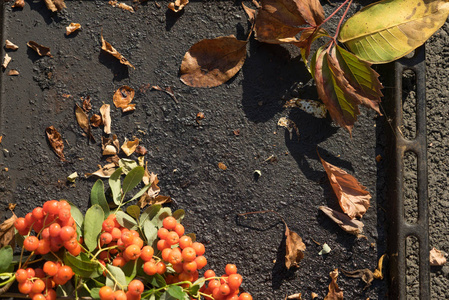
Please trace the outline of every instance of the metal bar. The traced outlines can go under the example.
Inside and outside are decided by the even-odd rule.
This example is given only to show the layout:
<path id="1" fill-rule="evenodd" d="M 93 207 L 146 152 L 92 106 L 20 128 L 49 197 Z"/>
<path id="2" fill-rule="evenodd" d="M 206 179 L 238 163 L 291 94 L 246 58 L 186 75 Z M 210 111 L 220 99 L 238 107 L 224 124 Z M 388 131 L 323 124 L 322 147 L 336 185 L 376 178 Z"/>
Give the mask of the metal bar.
<path id="1" fill-rule="evenodd" d="M 393 64 L 394 72 L 394 77 L 389 80 L 394 82 L 394 89 L 386 103 L 387 116 L 393 117 L 391 130 L 387 130 L 389 141 L 388 157 L 392 160 L 390 164 L 388 185 L 389 213 L 390 219 L 388 237 L 388 245 L 390 261 L 390 276 L 389 299 L 407 299 L 407 281 L 406 274 L 407 268 L 406 259 L 407 255 L 406 240 L 408 236 L 415 236 L 419 242 L 419 300 L 430 299 L 430 280 L 428 214 L 429 216 L 427 185 L 427 159 L 426 118 L 425 49 L 423 45 L 415 51 L 415 55 L 411 58 L 403 58 Z M 404 154 L 409 151 L 414 152 L 418 160 L 417 167 L 418 191 L 418 220 L 414 225 L 406 222 L 404 211 L 405 198 L 404 193 Z M 414 140 L 407 140 L 402 134 L 400 129 L 403 123 L 403 112 L 402 85 L 403 71 L 409 69 L 414 71 L 416 80 L 416 136 Z"/>

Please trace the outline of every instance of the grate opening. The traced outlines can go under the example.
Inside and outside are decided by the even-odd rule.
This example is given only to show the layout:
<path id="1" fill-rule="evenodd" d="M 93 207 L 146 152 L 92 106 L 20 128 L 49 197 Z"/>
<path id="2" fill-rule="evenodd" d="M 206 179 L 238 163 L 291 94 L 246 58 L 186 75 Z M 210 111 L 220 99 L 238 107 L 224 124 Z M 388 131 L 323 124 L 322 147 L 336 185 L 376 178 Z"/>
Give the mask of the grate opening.
<path id="1" fill-rule="evenodd" d="M 418 239 L 414 236 L 408 236 L 406 240 L 406 300 L 420 300 L 420 292 L 419 269 L 419 243 Z"/>
<path id="2" fill-rule="evenodd" d="M 404 167 L 403 179 L 404 185 L 404 217 L 407 223 L 416 223 L 418 220 L 418 181 L 417 177 L 418 167 L 418 162 L 417 157 L 415 153 L 408 150 L 404 155 L 403 161 Z"/>
<path id="3" fill-rule="evenodd" d="M 414 139 L 416 136 L 416 125 L 417 121 L 416 116 L 416 98 L 417 94 L 416 75 L 414 71 L 409 69 L 405 69 L 402 74 L 402 97 L 403 101 L 402 105 L 403 113 L 403 123 L 401 127 L 402 132 L 404 137 L 410 140 Z"/>

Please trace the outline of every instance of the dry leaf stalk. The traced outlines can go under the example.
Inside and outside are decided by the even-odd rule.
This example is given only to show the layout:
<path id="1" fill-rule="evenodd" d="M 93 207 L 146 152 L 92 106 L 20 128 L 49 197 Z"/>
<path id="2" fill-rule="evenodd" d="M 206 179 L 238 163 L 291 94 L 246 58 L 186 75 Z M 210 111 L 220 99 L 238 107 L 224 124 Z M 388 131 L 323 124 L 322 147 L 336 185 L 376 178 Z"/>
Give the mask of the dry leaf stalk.
<path id="1" fill-rule="evenodd" d="M 330 290 L 329 291 L 327 295 L 324 299 L 325 300 L 343 300 L 343 292 L 339 287 L 337 284 L 337 279 L 339 274 L 338 269 L 333 270 L 335 271 L 330 272 L 331 282 L 328 288 Z"/>

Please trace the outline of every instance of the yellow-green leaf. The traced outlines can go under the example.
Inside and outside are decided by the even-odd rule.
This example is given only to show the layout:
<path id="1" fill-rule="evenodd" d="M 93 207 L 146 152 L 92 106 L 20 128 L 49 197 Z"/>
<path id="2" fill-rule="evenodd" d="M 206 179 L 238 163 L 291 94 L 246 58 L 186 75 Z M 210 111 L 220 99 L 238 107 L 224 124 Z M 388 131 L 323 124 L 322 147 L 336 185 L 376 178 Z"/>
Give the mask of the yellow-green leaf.
<path id="1" fill-rule="evenodd" d="M 449 1 L 445 0 L 384 0 L 370 5 L 366 7 L 345 22 L 339 34 L 339 41 L 346 44 L 352 52 L 362 59 L 372 63 L 388 63 L 406 55 L 421 45 L 444 24 L 449 14 Z"/>

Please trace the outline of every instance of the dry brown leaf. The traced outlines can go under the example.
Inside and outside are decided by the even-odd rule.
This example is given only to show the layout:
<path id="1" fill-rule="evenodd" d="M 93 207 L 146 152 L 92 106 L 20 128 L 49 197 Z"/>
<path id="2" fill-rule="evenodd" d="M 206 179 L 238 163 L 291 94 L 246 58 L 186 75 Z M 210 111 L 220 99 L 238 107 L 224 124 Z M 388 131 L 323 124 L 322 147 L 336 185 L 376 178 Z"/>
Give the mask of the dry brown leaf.
<path id="1" fill-rule="evenodd" d="M 301 293 L 295 293 L 297 294 L 293 294 L 286 297 L 285 299 L 289 299 L 296 300 L 294 299 L 298 300 L 302 300 Z"/>
<path id="2" fill-rule="evenodd" d="M 374 275 L 372 271 L 368 269 L 362 269 L 351 271 L 346 271 L 342 269 L 341 270 L 345 276 L 353 278 L 359 278 L 363 280 L 366 284 L 364 288 L 365 289 L 369 287 L 374 279 Z"/>
<path id="3" fill-rule="evenodd" d="M 285 223 L 286 229 L 285 233 L 286 239 L 286 244 L 285 265 L 288 270 L 292 267 L 299 267 L 299 263 L 304 257 L 304 251 L 307 249 L 301 238 L 296 232 L 290 231 L 287 225 Z"/>
<path id="4" fill-rule="evenodd" d="M 329 286 L 329 291 L 327 295 L 324 299 L 325 300 L 343 300 L 343 291 L 338 287 L 337 282 L 338 274 L 338 269 L 333 270 L 335 271 L 330 272 L 331 282 Z"/>
<path id="5" fill-rule="evenodd" d="M 219 161 L 218 166 L 221 170 L 227 170 L 227 167 L 224 163 L 220 162 Z"/>
<path id="6" fill-rule="evenodd" d="M 111 122 L 110 109 L 110 105 L 108 104 L 103 104 L 100 109 L 101 116 L 104 126 L 104 133 L 107 134 L 111 134 Z"/>
<path id="7" fill-rule="evenodd" d="M 8 49 L 13 50 L 17 50 L 19 47 L 10 41 L 8 40 L 6 40 L 5 43 L 5 47 Z"/>
<path id="8" fill-rule="evenodd" d="M 88 97 L 81 97 L 81 100 L 83 100 L 82 107 L 85 112 L 89 112 L 92 109 L 91 100 L 90 96 L 86 96 Z"/>
<path id="9" fill-rule="evenodd" d="M 318 298 L 318 294 L 314 292 L 311 293 L 311 298 L 313 299 Z"/>
<path id="10" fill-rule="evenodd" d="M 2 66 L 5 70 L 12 59 L 8 54 L 5 54 L 5 55 Z"/>
<path id="11" fill-rule="evenodd" d="M 64 150 L 64 146 L 63 142 L 62 137 L 58 131 L 53 127 L 55 126 L 51 126 L 46 128 L 46 132 L 48 140 L 52 148 L 55 153 L 62 161 L 66 161 L 63 151 Z"/>
<path id="12" fill-rule="evenodd" d="M 70 25 L 66 27 L 66 34 L 67 36 L 71 34 L 80 29 L 81 29 L 81 25 L 78 23 L 70 23 Z"/>
<path id="13" fill-rule="evenodd" d="M 95 114 L 90 118 L 90 122 L 93 127 L 98 127 L 102 125 L 103 124 L 102 119 L 100 115 Z"/>
<path id="14" fill-rule="evenodd" d="M 79 125 L 92 141 L 95 142 L 95 140 L 91 132 L 91 128 L 89 119 L 87 115 L 82 108 L 75 104 L 75 113 L 77 121 Z"/>
<path id="15" fill-rule="evenodd" d="M 135 94 L 135 90 L 132 88 L 128 86 L 122 86 L 114 93 L 113 100 L 115 106 L 122 109 L 122 112 L 125 112 L 130 111 L 135 109 L 135 104 L 130 104 L 130 103 L 133 99 Z"/>
<path id="16" fill-rule="evenodd" d="M 138 145 L 135 151 L 137 154 L 142 156 L 146 155 L 148 151 L 144 146 Z"/>
<path id="17" fill-rule="evenodd" d="M 139 143 L 139 139 L 137 138 L 135 138 L 134 141 L 129 141 L 126 139 L 121 147 L 122 151 L 127 155 L 125 156 L 130 156 L 136 149 Z"/>
<path id="18" fill-rule="evenodd" d="M 115 172 L 116 168 L 116 164 L 115 163 L 111 163 L 104 166 L 105 167 L 98 166 L 99 168 L 99 170 L 98 170 L 93 173 L 86 173 L 85 176 L 90 176 L 94 175 L 99 177 L 102 178 L 108 178 Z"/>
<path id="19" fill-rule="evenodd" d="M 184 56 L 180 69 L 181 81 L 187 85 L 194 87 L 213 87 L 221 85 L 233 77 L 242 67 L 246 58 L 246 46 L 247 42 L 238 40 L 235 36 L 231 35 L 232 36 L 220 37 L 213 39 L 205 39 L 193 45 Z"/>
<path id="20" fill-rule="evenodd" d="M 247 7 L 242 1 L 242 6 L 244 10 L 248 17 L 248 21 L 252 24 L 254 24 L 255 19 L 256 15 L 256 11 L 254 9 Z"/>
<path id="21" fill-rule="evenodd" d="M 171 197 L 167 196 L 163 196 L 159 195 L 160 189 L 157 185 L 159 181 L 156 174 L 148 172 L 147 166 L 145 166 L 145 172 L 142 181 L 145 185 L 152 184 L 148 190 L 139 200 L 138 205 L 142 208 L 148 205 L 168 203 L 172 201 Z"/>
<path id="22" fill-rule="evenodd" d="M 364 224 L 360 221 L 356 219 L 350 219 L 347 215 L 340 212 L 334 210 L 326 206 L 320 206 L 319 209 L 323 212 L 336 223 L 344 230 L 349 233 L 356 235 L 360 235 L 363 231 Z"/>
<path id="23" fill-rule="evenodd" d="M 172 88 L 170 87 L 168 87 L 164 89 L 156 85 L 157 86 L 151 86 L 151 90 L 155 90 L 164 92 L 170 96 L 177 104 L 178 102 L 178 101 L 174 93 Z"/>
<path id="24" fill-rule="evenodd" d="M 33 41 L 29 41 L 26 45 L 35 51 L 36 51 L 39 56 L 46 56 L 53 57 L 50 52 L 50 48 L 39 44 Z"/>
<path id="25" fill-rule="evenodd" d="M 432 248 L 430 251 L 430 265 L 433 266 L 441 266 L 445 264 L 447 262 L 446 257 L 445 257 L 443 252 L 435 248 Z"/>
<path id="26" fill-rule="evenodd" d="M 20 74 L 18 70 L 12 69 L 8 71 L 7 75 L 10 76 L 18 76 Z"/>
<path id="27" fill-rule="evenodd" d="M 23 8 L 25 5 L 25 1 L 23 0 L 16 0 L 14 4 L 13 3 L 12 8 Z"/>
<path id="28" fill-rule="evenodd" d="M 168 203 L 172 202 L 172 199 L 170 198 L 172 197 L 159 195 L 155 197 L 151 197 L 147 194 L 144 194 L 140 199 L 138 203 L 138 205 L 142 208 L 143 208 L 148 205 L 154 205 Z"/>
<path id="29" fill-rule="evenodd" d="M 106 158 L 106 161 L 112 163 L 113 163 L 117 166 L 119 166 L 119 162 L 120 158 L 118 155 L 113 155 L 115 156 L 110 156 Z"/>
<path id="30" fill-rule="evenodd" d="M 5 247 L 3 246 L 9 245 L 14 246 L 14 242 L 15 242 L 14 238 L 15 234 L 14 223 L 17 218 L 17 217 L 13 211 L 13 215 L 11 217 L 6 220 L 1 224 L 0 225 L 0 247 Z"/>
<path id="31" fill-rule="evenodd" d="M 278 126 L 281 126 L 285 128 L 289 131 L 290 135 L 290 139 L 292 139 L 292 135 L 294 129 L 298 139 L 299 139 L 299 130 L 294 122 L 289 119 L 288 119 L 285 117 L 281 117 L 278 121 Z"/>
<path id="32" fill-rule="evenodd" d="M 364 186 L 359 183 L 356 178 L 339 168 L 323 160 L 318 154 L 319 157 L 327 174 L 332 187 L 338 199 L 340 206 L 344 212 L 352 219 L 356 217 L 362 217 L 370 206 L 370 202 L 371 196 Z"/>
<path id="33" fill-rule="evenodd" d="M 53 12 L 60 11 L 65 8 L 66 8 L 66 6 L 64 2 L 64 0 L 45 0 L 45 1 L 47 8 Z"/>
<path id="34" fill-rule="evenodd" d="M 116 58 L 119 59 L 120 63 L 131 67 L 135 69 L 135 67 L 109 43 L 108 42 L 104 40 L 102 33 L 101 36 L 102 45 L 101 49 L 110 54 Z"/>
<path id="35" fill-rule="evenodd" d="M 112 142 L 114 146 L 118 149 L 120 149 L 120 144 L 118 139 L 116 135 L 114 134 L 112 137 Z"/>
<path id="36" fill-rule="evenodd" d="M 114 0 L 110 0 L 109 3 L 110 5 L 114 7 L 118 7 L 124 10 L 130 11 L 131 12 L 135 12 L 133 7 L 128 5 L 124 3 L 118 3 L 118 1 Z"/>
<path id="37" fill-rule="evenodd" d="M 182 10 L 189 2 L 189 0 L 175 0 L 175 1 L 168 4 L 168 8 L 174 12 L 178 12 Z"/>
<path id="38" fill-rule="evenodd" d="M 378 262 L 378 266 L 377 267 L 374 271 L 373 274 L 375 279 L 379 279 L 382 280 L 384 278 L 382 270 L 383 270 L 383 262 L 385 257 L 387 257 L 387 254 L 383 254 L 380 258 Z"/>
<path id="39" fill-rule="evenodd" d="M 102 155 L 116 155 L 117 153 L 117 149 L 112 145 L 106 145 L 103 150 Z"/>

